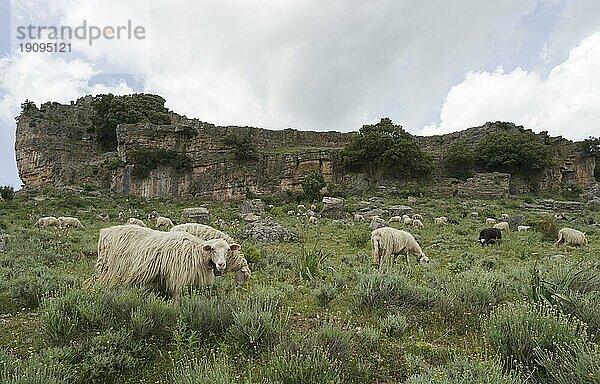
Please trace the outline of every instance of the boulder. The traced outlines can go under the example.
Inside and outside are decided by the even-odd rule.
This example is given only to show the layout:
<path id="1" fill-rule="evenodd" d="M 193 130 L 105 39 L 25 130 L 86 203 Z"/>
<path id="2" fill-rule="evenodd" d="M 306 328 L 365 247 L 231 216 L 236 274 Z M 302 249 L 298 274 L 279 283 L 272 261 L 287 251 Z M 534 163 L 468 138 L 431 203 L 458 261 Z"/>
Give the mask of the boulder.
<path id="1" fill-rule="evenodd" d="M 268 218 L 248 223 L 244 228 L 244 235 L 247 237 L 259 242 L 268 243 L 279 241 L 280 242 L 288 242 L 294 240 L 294 235 L 286 228 L 280 224 L 269 218 Z"/>
<path id="2" fill-rule="evenodd" d="M 190 222 L 201 223 L 205 224 L 209 222 L 210 218 L 209 210 L 204 207 L 198 207 L 194 208 L 185 208 L 182 212 L 181 221 L 186 223 Z"/>
<path id="3" fill-rule="evenodd" d="M 249 213 L 260 214 L 265 212 L 265 203 L 260 199 L 252 199 L 250 200 L 246 200 L 239 206 L 239 210 L 240 214 L 245 214 Z"/>
<path id="4" fill-rule="evenodd" d="M 411 207 L 404 205 L 396 205 L 389 208 L 388 211 L 390 217 L 395 216 L 409 215 L 409 216 L 413 214 L 413 210 Z"/>
<path id="5" fill-rule="evenodd" d="M 364 219 L 369 219 L 375 216 L 382 216 L 386 213 L 385 210 L 384 210 L 380 208 L 376 208 L 370 210 L 358 212 Z"/>
<path id="6" fill-rule="evenodd" d="M 371 221 L 370 225 L 369 226 L 371 230 L 371 231 L 375 230 L 379 228 L 385 227 L 387 226 L 387 222 L 379 217 L 374 217 Z"/>
<path id="7" fill-rule="evenodd" d="M 246 214 L 242 214 L 241 217 L 244 221 L 250 222 L 254 222 L 260 220 L 260 216 L 257 215 L 253 213 L 244 213 Z"/>
<path id="8" fill-rule="evenodd" d="M 341 218 L 344 216 L 345 199 L 339 198 L 330 197 L 324 196 L 322 202 L 322 208 L 320 212 L 322 217 Z"/>

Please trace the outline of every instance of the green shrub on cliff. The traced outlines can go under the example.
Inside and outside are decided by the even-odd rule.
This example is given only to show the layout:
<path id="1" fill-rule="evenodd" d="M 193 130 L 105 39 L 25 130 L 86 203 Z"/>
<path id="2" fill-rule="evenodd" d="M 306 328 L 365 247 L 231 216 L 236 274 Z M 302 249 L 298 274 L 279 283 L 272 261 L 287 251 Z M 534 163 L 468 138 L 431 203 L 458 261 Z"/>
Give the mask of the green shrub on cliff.
<path id="1" fill-rule="evenodd" d="M 233 133 L 228 134 L 223 140 L 223 144 L 230 147 L 234 150 L 234 157 L 237 162 L 241 163 L 254 160 L 258 158 L 257 149 L 256 144 L 252 138 L 250 133 L 248 132 L 244 135 L 240 135 Z"/>
<path id="2" fill-rule="evenodd" d="M 311 201 L 315 201 L 319 200 L 321 196 L 320 191 L 325 185 L 324 179 L 322 174 L 318 171 L 313 171 L 306 175 L 302 181 L 302 185 L 305 196 Z"/>
<path id="3" fill-rule="evenodd" d="M 116 130 L 117 124 L 128 123 L 132 123 L 147 122 L 155 124 L 170 124 L 171 120 L 167 108 L 164 107 L 165 99 L 157 95 L 147 94 L 138 94 L 119 96 L 111 94 L 99 95 L 92 100 L 92 106 L 94 110 L 92 117 L 93 129 L 96 133 L 98 141 L 102 149 L 108 151 L 115 150 L 117 146 Z"/>
<path id="4" fill-rule="evenodd" d="M 349 170 L 366 172 L 371 175 L 382 174 L 396 178 L 415 178 L 425 176 L 431 173 L 434 167 L 431 155 L 421 150 L 414 138 L 399 125 L 394 125 L 391 119 L 383 117 L 379 123 L 372 125 L 365 125 L 360 129 L 358 134 L 354 136 L 349 144 L 345 146 L 341 153 L 342 164 Z"/>
<path id="5" fill-rule="evenodd" d="M 490 171 L 497 171 L 511 173 L 523 173 L 540 170 L 550 164 L 551 160 L 551 147 L 540 141 L 536 134 L 530 131 L 522 131 L 518 132 L 506 132 L 495 134 L 490 134 L 483 138 L 476 150 L 477 155 L 476 159 L 481 166 Z"/>
<path id="6" fill-rule="evenodd" d="M 448 149 L 445 153 L 443 159 L 445 168 L 450 176 L 460 179 L 465 179 L 472 176 L 475 158 L 474 152 L 468 147 L 464 141 L 455 141 Z"/>
<path id="7" fill-rule="evenodd" d="M 132 172 L 132 176 L 137 179 L 142 179 L 148 176 L 151 170 L 155 169 L 162 166 L 170 167 L 180 174 L 190 170 L 191 168 L 191 160 L 187 155 L 178 153 L 170 150 L 154 149 L 150 150 L 138 150 L 133 153 L 132 157 L 132 161 L 134 165 Z"/>

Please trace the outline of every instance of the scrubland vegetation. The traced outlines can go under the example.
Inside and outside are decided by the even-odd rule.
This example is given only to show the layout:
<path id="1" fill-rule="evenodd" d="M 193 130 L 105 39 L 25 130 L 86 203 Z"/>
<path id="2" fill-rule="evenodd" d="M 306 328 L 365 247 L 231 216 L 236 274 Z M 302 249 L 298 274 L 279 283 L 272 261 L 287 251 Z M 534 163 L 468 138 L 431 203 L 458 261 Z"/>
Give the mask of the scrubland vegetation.
<path id="1" fill-rule="evenodd" d="M 304 217 L 286 215 L 296 204 L 273 199 L 274 208 L 265 213 L 292 230 L 299 240 L 288 243 L 261 244 L 244 239 L 236 202 L 208 202 L 180 199 L 146 199 L 108 195 L 90 188 L 72 193 L 47 189 L 18 193 L 13 199 L 0 202 L 0 232 L 10 235 L 6 248 L 0 252 L 0 382 L 5 383 L 514 383 L 600 383 L 600 258 L 600 229 L 587 223 L 600 221 L 600 212 L 565 213 L 568 220 L 555 222 L 550 214 L 523 211 L 521 199 L 497 201 L 462 201 L 431 196 L 419 197 L 412 207 L 424 217 L 425 229 L 410 229 L 431 261 L 430 265 L 405 264 L 401 257 L 392 268 L 379 272 L 371 263 L 368 222 L 321 220 L 314 226 Z M 81 284 L 93 273 L 98 229 L 117 224 L 118 212 L 144 219 L 153 210 L 178 222 L 182 209 L 206 203 L 213 223 L 220 218 L 230 226 L 226 231 L 239 241 L 254 274 L 248 282 L 238 287 L 231 273 L 217 279 L 216 286 L 189 293 L 176 303 L 162 293 L 133 289 L 109 290 L 100 287 L 84 290 Z M 506 212 L 516 224 L 532 225 L 530 232 L 509 231 L 498 245 L 481 247 L 476 239 L 487 217 L 498 217 Z M 554 249 L 556 231 L 565 225 L 587 232 L 589 247 Z M 48 215 L 78 217 L 86 228 L 66 231 L 34 228 L 37 218 Z M 383 208 L 407 201 L 384 195 L 373 200 L 374 205 Z M 460 220 L 458 225 L 433 225 L 433 218 L 442 215 Z M 352 213 L 365 196 L 348 198 L 347 211 Z M 460 213 L 478 211 L 480 216 L 462 218 Z M 103 212 L 112 218 L 106 223 L 96 217 Z"/>

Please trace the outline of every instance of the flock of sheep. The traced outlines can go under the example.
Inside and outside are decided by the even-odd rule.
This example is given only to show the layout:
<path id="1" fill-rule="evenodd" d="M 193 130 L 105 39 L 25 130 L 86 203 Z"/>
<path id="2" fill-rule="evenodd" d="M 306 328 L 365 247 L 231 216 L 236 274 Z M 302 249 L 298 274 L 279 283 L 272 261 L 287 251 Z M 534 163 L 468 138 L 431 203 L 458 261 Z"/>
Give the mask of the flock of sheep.
<path id="1" fill-rule="evenodd" d="M 128 218 L 127 224 L 104 228 L 99 231 L 98 256 L 94 273 L 85 285 L 101 284 L 108 287 L 125 286 L 143 286 L 167 292 L 176 300 L 187 288 L 214 285 L 215 278 L 227 271 L 234 271 L 237 283 L 242 283 L 249 278 L 251 271 L 239 245 L 226 233 L 207 225 L 192 223 L 176 225 L 167 217 L 159 216 L 155 219 L 155 229 L 148 228 L 142 219 Z M 419 264 L 428 264 L 429 259 L 411 233 L 388 226 L 372 230 L 370 239 L 373 261 L 380 269 L 392 263 L 396 255 L 404 255 L 408 264 L 410 255 L 415 256 Z M 486 218 L 485 224 L 494 226 L 480 230 L 479 241 L 481 245 L 493 244 L 502 238 L 502 231 L 509 231 L 508 215 L 504 214 L 500 223 L 494 218 Z M 42 217 L 36 223 L 37 227 L 84 228 L 80 221 L 73 217 Z M 571 228 L 562 228 L 558 233 L 557 249 L 561 244 L 577 246 L 588 244 L 584 233 Z M 416 228 L 424 228 L 423 215 L 392 216 L 387 223 L 399 223 Z M 457 220 L 442 217 L 433 218 L 435 225 L 458 224 Z M 314 205 L 308 210 L 300 204 L 296 212 L 313 212 L 317 209 Z M 311 223 L 317 223 L 317 215 L 305 215 Z M 530 226 L 519 225 L 517 231 L 528 231 Z M 470 216 L 476 216 L 474 211 Z"/>

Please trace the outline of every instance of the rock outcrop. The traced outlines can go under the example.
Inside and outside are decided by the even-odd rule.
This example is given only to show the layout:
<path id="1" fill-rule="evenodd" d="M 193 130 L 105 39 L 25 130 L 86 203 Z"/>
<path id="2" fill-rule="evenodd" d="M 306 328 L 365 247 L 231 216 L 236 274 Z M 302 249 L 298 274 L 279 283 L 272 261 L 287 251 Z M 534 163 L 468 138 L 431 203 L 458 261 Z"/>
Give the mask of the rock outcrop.
<path id="1" fill-rule="evenodd" d="M 396 190 L 393 181 L 373 179 L 361 174 L 344 175 L 339 164 L 339 151 L 351 138 L 352 133 L 299 131 L 294 129 L 270 130 L 250 127 L 218 126 L 169 112 L 170 124 L 158 125 L 144 122 L 117 125 L 115 150 L 107 151 L 99 141 L 93 104 L 97 98 L 87 95 L 68 105 L 48 102 L 39 107 L 28 103 L 18 118 L 15 148 L 17 164 L 20 176 L 26 187 L 51 185 L 59 187 L 92 185 L 122 193 L 146 197 L 169 196 L 186 196 L 218 199 L 241 198 L 249 194 L 268 194 L 300 189 L 304 176 L 312 171 L 320 171 L 326 183 L 341 183 L 351 191 L 364 191 L 370 188 L 378 188 L 390 193 Z M 595 158 L 581 150 L 578 143 L 541 133 L 538 137 L 553 148 L 552 166 L 529 178 L 510 177 L 509 193 L 523 193 L 554 189 L 563 184 L 575 184 L 584 189 L 594 183 Z M 460 194 L 486 189 L 477 183 L 489 183 L 477 176 L 466 183 L 446 177 L 442 164 L 444 151 L 456 140 L 461 140 L 474 149 L 485 134 L 524 129 L 513 124 L 496 122 L 441 136 L 414 137 L 424 150 L 432 154 L 438 166 L 429 182 L 431 189 L 448 194 Z M 224 138 L 231 134 L 251 137 L 257 152 L 251 159 L 241 160 L 236 157 L 235 149 L 224 144 Z M 173 162 L 152 164 L 151 157 L 158 158 L 166 153 L 172 156 Z M 505 181 L 501 181 L 498 195 L 506 195 Z"/>

